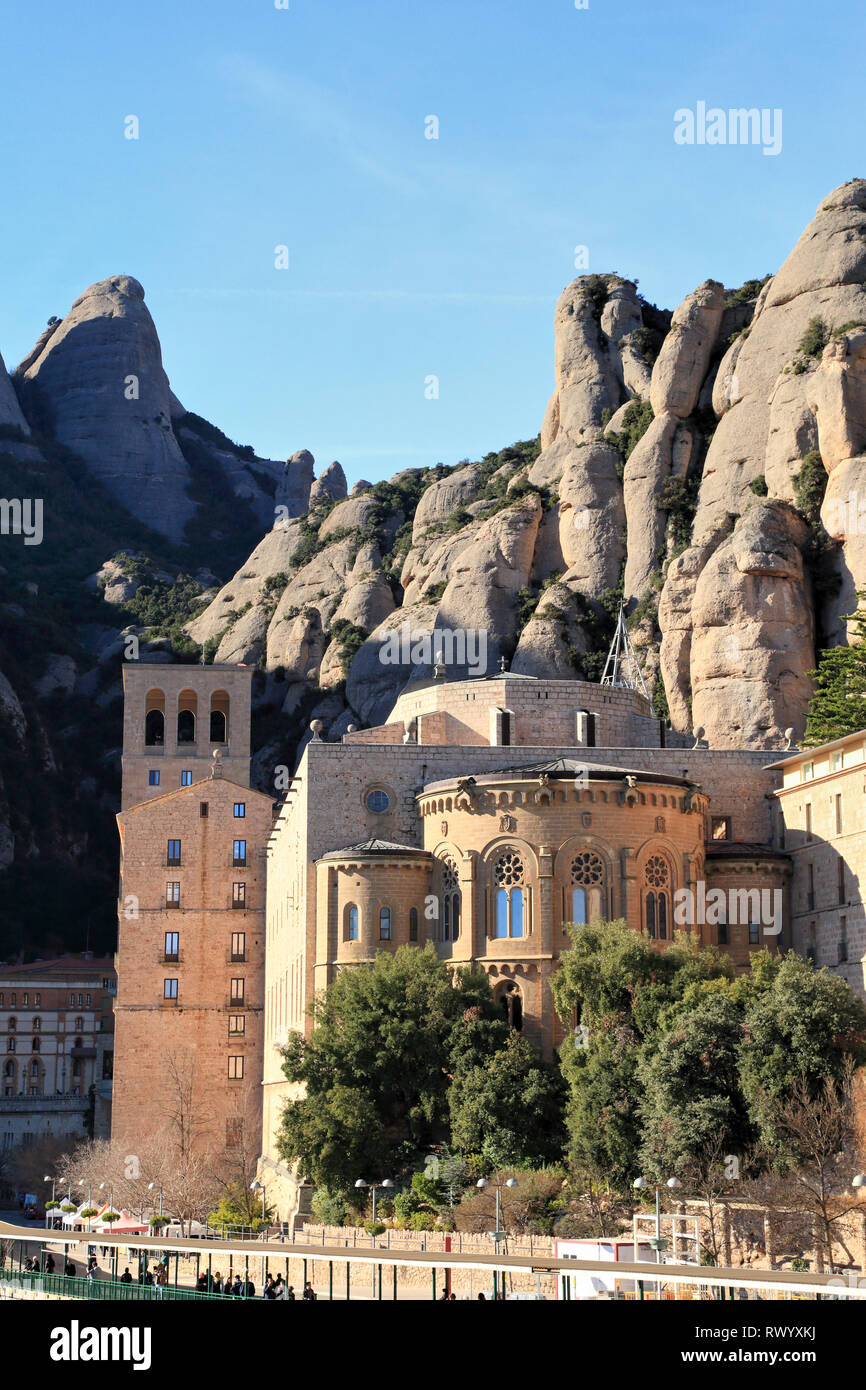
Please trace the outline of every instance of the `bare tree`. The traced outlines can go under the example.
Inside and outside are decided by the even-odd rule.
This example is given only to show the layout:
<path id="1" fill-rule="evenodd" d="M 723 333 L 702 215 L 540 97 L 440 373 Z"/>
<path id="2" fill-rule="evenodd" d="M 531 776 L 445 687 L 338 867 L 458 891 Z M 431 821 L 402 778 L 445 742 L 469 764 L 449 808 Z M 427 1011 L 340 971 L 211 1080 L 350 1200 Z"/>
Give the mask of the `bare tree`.
<path id="1" fill-rule="evenodd" d="M 163 1053 L 163 1080 L 160 1090 L 163 1114 L 168 1126 L 173 1132 L 175 1145 L 181 1154 L 191 1153 L 196 1146 L 203 1144 L 209 1139 L 214 1115 L 199 1081 L 196 1052 L 186 1049 Z"/>
<path id="2" fill-rule="evenodd" d="M 781 1168 L 777 1162 L 777 1177 L 767 1176 L 768 1193 L 777 1204 L 809 1217 L 814 1234 L 817 1268 L 823 1268 L 825 1254 L 831 1271 L 835 1273 L 834 1242 L 844 1244 L 841 1228 L 843 1221 L 852 1211 L 862 1209 L 862 1204 L 850 1186 L 851 1178 L 863 1159 L 852 1092 L 855 1067 L 849 1057 L 843 1065 L 838 1080 L 828 1077 L 816 1094 L 803 1082 L 795 1087 L 789 1100 L 777 1111 L 774 1122 L 783 1147 Z"/>

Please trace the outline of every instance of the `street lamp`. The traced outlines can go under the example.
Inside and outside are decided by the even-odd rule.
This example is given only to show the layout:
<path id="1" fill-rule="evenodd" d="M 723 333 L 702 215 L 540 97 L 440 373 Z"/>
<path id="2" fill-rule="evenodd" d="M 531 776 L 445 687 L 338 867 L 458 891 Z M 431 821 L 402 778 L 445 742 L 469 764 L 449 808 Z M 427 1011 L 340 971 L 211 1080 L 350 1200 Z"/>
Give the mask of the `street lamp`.
<path id="1" fill-rule="evenodd" d="M 660 1190 L 657 1185 L 655 1189 L 656 1211 L 656 1235 L 653 1244 L 656 1251 L 656 1263 L 661 1263 L 661 1251 L 663 1247 L 661 1235 L 660 1216 Z M 647 1180 L 641 1176 L 633 1181 L 633 1187 L 638 1190 L 643 1190 L 649 1186 Z M 671 1190 L 678 1190 L 682 1185 L 678 1178 L 672 1177 L 666 1181 L 666 1186 Z M 635 1259 L 638 1252 L 635 1250 Z"/>
<path id="2" fill-rule="evenodd" d="M 44 1183 L 51 1182 L 52 1184 L 52 1196 L 51 1200 L 53 1204 L 56 1199 L 56 1179 L 46 1174 L 43 1179 Z M 46 1230 L 48 1227 L 48 1223 L 49 1219 L 47 1210 L 46 1211 L 45 1218 Z M 52 1215 L 54 1209 L 52 1205 Z"/>
<path id="3" fill-rule="evenodd" d="M 150 1191 L 159 1190 L 159 1216 L 162 1217 L 163 1213 L 163 1191 L 162 1186 L 153 1181 L 148 1184 L 148 1190 Z"/>
<path id="4" fill-rule="evenodd" d="M 251 1191 L 261 1191 L 262 1209 L 262 1218 L 263 1224 L 266 1220 L 266 1186 L 257 1180 L 254 1180 L 250 1185 Z"/>
<path id="5" fill-rule="evenodd" d="M 88 1207 L 92 1206 L 92 1184 L 88 1183 Z M 85 1179 L 80 1179 L 77 1184 L 81 1187 L 85 1186 Z"/>
<path id="6" fill-rule="evenodd" d="M 108 1208 L 109 1212 L 113 1212 L 113 1184 L 105 1181 L 102 1181 L 99 1186 L 100 1190 L 104 1190 L 107 1186 L 109 1195 L 108 1200 Z M 112 1225 L 109 1222 L 109 1227 Z"/>
<path id="7" fill-rule="evenodd" d="M 369 1187 L 372 1191 L 372 1223 L 376 1222 L 376 1198 L 377 1188 L 381 1187 L 385 1189 L 390 1189 L 394 1187 L 393 1181 L 387 1178 L 378 1183 L 368 1184 L 363 1178 L 359 1178 L 354 1185 L 356 1189 L 366 1189 Z"/>
<path id="8" fill-rule="evenodd" d="M 496 1198 L 495 1221 L 495 1230 L 493 1234 L 494 1240 L 498 1243 L 499 1239 L 505 1234 L 501 1230 L 501 1192 L 503 1186 L 510 1189 L 516 1187 L 517 1183 L 515 1178 L 509 1178 L 502 1184 L 495 1185 Z M 483 1177 L 476 1182 L 477 1189 L 482 1190 L 486 1189 L 489 1184 L 487 1179 Z"/>

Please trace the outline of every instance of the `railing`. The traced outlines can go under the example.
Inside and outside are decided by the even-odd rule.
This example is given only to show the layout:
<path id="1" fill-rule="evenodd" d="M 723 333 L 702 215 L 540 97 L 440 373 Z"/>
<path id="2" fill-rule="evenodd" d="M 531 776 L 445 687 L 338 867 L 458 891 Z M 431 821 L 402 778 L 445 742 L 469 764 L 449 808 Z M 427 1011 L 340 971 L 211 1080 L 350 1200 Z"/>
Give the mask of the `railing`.
<path id="1" fill-rule="evenodd" d="M 85 1277 L 0 1270 L 0 1295 L 7 1288 L 36 1291 L 49 1295 L 87 1300 L 138 1301 L 179 1301 L 206 1300 L 237 1301 L 235 1295 L 206 1292 L 169 1285 L 160 1286 L 124 1282 L 99 1278 L 92 1280 Z M 266 1301 L 257 1294 L 252 1297 L 260 1302 Z M 236 1297 L 243 1300 L 243 1294 Z"/>

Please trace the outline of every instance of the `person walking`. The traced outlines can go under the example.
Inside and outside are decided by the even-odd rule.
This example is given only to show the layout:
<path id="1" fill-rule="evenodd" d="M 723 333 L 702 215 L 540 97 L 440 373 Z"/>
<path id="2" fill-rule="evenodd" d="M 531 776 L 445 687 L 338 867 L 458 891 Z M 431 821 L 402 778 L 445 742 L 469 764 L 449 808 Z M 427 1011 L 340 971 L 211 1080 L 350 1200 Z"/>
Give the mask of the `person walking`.
<path id="1" fill-rule="evenodd" d="M 270 1298 L 277 1300 L 285 1300 L 286 1296 L 286 1288 L 283 1279 L 282 1274 L 278 1273 L 272 1284 Z"/>
<path id="2" fill-rule="evenodd" d="M 302 1296 L 305 1301 L 315 1301 L 317 1296 L 310 1281 L 307 1281 Z"/>
<path id="3" fill-rule="evenodd" d="M 47 1274 L 53 1274 L 55 1270 L 55 1261 L 50 1251 L 46 1253 L 44 1263 L 44 1269 Z"/>
<path id="4" fill-rule="evenodd" d="M 164 1295 L 164 1290 L 168 1281 L 167 1271 L 164 1265 L 160 1263 L 155 1267 L 154 1276 L 154 1282 L 157 1288 L 157 1298 L 163 1299 Z"/>
<path id="5" fill-rule="evenodd" d="M 285 1297 L 287 1301 L 296 1301 L 296 1296 L 293 1285 L 288 1285 L 286 1292 Z"/>
<path id="6" fill-rule="evenodd" d="M 213 1293 L 218 1294 L 223 1294 L 223 1283 L 220 1271 L 214 1271 L 211 1281 L 211 1288 Z"/>
<path id="7" fill-rule="evenodd" d="M 263 1299 L 274 1299 L 274 1280 L 270 1273 L 267 1273 L 262 1294 Z"/>
<path id="8" fill-rule="evenodd" d="M 64 1273 L 68 1277 L 76 1277 L 76 1267 L 73 1261 L 69 1258 L 66 1258 Z"/>
<path id="9" fill-rule="evenodd" d="M 128 1267 L 125 1267 L 124 1271 L 120 1278 L 120 1282 L 127 1284 L 131 1284 L 133 1282 L 131 1273 Z"/>

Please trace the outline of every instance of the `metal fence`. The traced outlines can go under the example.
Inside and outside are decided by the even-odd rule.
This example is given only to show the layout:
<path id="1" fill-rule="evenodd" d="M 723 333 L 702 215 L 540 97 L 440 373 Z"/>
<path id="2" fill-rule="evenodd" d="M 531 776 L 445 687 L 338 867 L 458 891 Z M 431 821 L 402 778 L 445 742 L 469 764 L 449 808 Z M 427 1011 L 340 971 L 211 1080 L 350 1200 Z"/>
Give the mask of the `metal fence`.
<path id="1" fill-rule="evenodd" d="M 103 1279 L 90 1279 L 78 1276 L 0 1270 L 0 1292 L 5 1288 L 36 1291 L 48 1295 L 95 1301 L 180 1301 L 202 1300 L 243 1301 L 243 1296 L 226 1295 L 167 1285 L 158 1286 Z M 265 1300 L 260 1297 L 249 1300 L 261 1302 Z"/>

